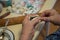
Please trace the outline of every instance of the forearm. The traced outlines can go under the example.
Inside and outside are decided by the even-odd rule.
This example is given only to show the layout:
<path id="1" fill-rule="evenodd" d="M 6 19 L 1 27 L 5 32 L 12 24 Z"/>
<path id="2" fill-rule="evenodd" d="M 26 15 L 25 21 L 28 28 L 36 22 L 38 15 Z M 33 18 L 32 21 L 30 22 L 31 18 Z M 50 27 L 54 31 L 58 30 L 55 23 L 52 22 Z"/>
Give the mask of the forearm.
<path id="1" fill-rule="evenodd" d="M 31 36 L 28 32 L 28 34 L 22 34 L 21 39 L 22 40 L 31 40 L 32 38 L 32 34 Z"/>
<path id="2" fill-rule="evenodd" d="M 21 40 L 31 40 L 32 37 L 31 32 L 32 31 L 25 30 L 23 29 L 21 37 Z"/>

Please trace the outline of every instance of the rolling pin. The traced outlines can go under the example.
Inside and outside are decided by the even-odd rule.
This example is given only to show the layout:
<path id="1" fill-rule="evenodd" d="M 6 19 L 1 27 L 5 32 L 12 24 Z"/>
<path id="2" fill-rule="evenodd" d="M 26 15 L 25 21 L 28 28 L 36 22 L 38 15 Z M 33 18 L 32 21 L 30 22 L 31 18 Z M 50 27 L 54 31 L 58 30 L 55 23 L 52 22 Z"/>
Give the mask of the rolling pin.
<path id="1" fill-rule="evenodd" d="M 25 17 L 26 16 L 20 16 L 18 17 L 10 18 L 4 19 L 0 19 L 0 28 L 2 25 L 3 27 L 7 19 L 9 19 L 8 27 L 10 25 L 21 24 Z M 37 14 L 40 16 L 40 13 Z M 3 18 L 2 15 L 1 18 Z"/>

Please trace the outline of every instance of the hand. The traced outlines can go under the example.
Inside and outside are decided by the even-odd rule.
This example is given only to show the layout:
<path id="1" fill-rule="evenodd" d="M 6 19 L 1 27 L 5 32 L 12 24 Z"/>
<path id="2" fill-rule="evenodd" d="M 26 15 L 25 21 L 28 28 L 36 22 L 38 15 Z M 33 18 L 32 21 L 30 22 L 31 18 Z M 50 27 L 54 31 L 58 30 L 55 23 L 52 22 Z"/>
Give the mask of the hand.
<path id="1" fill-rule="evenodd" d="M 30 39 L 32 34 L 31 35 L 32 31 L 34 31 L 34 28 L 35 24 L 39 22 L 40 17 L 39 16 L 31 20 L 30 19 L 31 16 L 38 16 L 36 15 L 27 15 L 24 20 L 23 22 L 23 26 L 22 30 L 23 28 L 22 32 L 22 36 L 21 40 L 29 40 Z"/>
<path id="2" fill-rule="evenodd" d="M 60 24 L 60 13 L 59 15 L 57 11 L 52 9 L 53 10 L 47 10 L 42 12 L 40 20 L 41 19 L 42 20 L 51 22 L 55 24 Z"/>

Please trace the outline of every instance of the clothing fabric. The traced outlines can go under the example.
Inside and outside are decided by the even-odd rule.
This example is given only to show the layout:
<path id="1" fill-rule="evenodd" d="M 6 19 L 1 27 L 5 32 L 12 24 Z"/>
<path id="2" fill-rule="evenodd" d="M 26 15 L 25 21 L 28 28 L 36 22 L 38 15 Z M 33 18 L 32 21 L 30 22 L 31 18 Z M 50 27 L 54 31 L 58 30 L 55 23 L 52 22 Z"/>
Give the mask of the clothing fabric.
<path id="1" fill-rule="evenodd" d="M 52 34 L 46 37 L 46 40 L 60 40 L 60 29 L 58 30 Z"/>

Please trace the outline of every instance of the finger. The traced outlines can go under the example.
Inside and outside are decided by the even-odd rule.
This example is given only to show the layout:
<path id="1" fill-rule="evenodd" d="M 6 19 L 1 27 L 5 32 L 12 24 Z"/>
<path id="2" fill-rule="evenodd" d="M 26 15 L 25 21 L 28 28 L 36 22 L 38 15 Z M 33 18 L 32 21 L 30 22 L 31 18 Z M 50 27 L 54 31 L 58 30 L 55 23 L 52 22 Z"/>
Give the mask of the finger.
<path id="1" fill-rule="evenodd" d="M 31 20 L 31 21 L 33 25 L 34 25 L 39 22 L 40 18 L 41 17 L 37 17 Z"/>
<path id="2" fill-rule="evenodd" d="M 24 18 L 29 20 L 30 15 L 29 17 L 29 15 L 25 15 L 27 16 Z"/>
<path id="3" fill-rule="evenodd" d="M 30 21 L 30 15 L 26 15 L 25 19 L 23 20 L 27 21 L 25 20 Z"/>
<path id="4" fill-rule="evenodd" d="M 41 17 L 40 20 L 45 21 L 49 21 L 50 23 L 51 19 L 50 17 Z"/>
<path id="5" fill-rule="evenodd" d="M 42 12 L 41 13 L 41 17 L 47 17 L 52 16 L 57 13 L 58 13 L 56 10 L 52 9 L 48 10 L 46 10 Z"/>
<path id="6" fill-rule="evenodd" d="M 26 15 L 26 16 L 22 23 L 24 24 L 30 21 L 29 19 L 29 15 Z"/>
<path id="7" fill-rule="evenodd" d="M 38 14 L 30 14 L 30 16 L 34 16 Z"/>
<path id="8" fill-rule="evenodd" d="M 50 10 L 46 10 L 42 12 L 41 13 L 41 17 L 45 17 L 50 15 Z"/>

